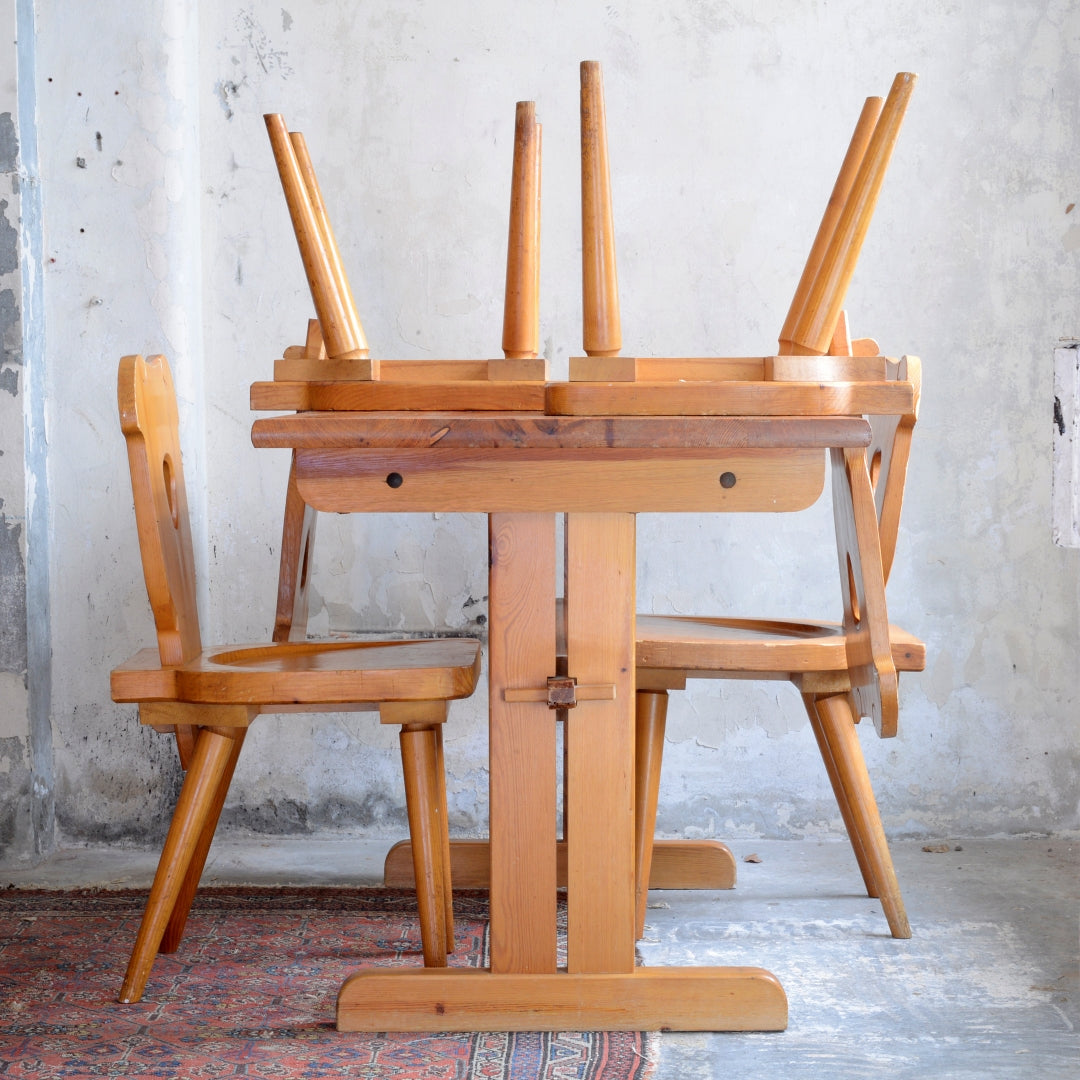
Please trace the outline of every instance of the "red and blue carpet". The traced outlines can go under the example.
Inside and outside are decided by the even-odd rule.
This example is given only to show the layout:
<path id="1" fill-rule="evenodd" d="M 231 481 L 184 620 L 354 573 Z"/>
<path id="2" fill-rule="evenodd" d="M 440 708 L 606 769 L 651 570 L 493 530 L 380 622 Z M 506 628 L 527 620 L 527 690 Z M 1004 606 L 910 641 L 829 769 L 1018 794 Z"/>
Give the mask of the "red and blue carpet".
<path id="1" fill-rule="evenodd" d="M 343 978 L 362 967 L 422 963 L 414 896 L 396 890 L 209 888 L 197 894 L 180 951 L 157 957 L 142 1003 L 120 1006 L 115 1000 L 145 901 L 145 891 L 2 891 L 0 899 L 0 1076 L 24 1078 L 156 1077 L 257 1078 L 356 1077 L 401 1080 L 645 1080 L 651 1073 L 657 1037 L 646 1033 L 601 1032 L 424 1034 L 338 1032 L 333 1025 L 336 995 Z M 486 894 L 455 895 L 458 948 L 451 963 L 475 967 L 483 964 L 487 918 Z"/>

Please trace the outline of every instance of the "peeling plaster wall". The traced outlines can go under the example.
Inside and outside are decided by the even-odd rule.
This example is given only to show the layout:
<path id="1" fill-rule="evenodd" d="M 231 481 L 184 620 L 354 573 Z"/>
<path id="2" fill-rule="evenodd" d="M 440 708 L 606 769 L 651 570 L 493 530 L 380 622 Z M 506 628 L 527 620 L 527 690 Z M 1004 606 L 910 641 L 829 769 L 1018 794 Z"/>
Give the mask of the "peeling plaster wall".
<path id="1" fill-rule="evenodd" d="M 161 835 L 181 779 L 175 749 L 168 741 L 139 728 L 134 707 L 117 707 L 109 700 L 108 671 L 140 645 L 153 640 L 153 626 L 141 577 L 124 447 L 117 420 L 116 369 L 121 354 L 168 352 L 175 370 L 197 547 L 205 563 L 206 536 L 202 465 L 204 419 L 198 121 L 193 99 L 198 67 L 197 11 L 189 4 L 165 0 L 139 5 L 103 4 L 86 13 L 85 33 L 79 35 L 80 17 L 65 4 L 36 4 L 39 142 L 45 211 L 45 313 L 49 340 L 45 382 L 48 410 L 53 682 L 53 743 L 57 822 L 61 835 L 96 841 Z M 73 49 L 80 39 L 94 47 Z"/>
<path id="2" fill-rule="evenodd" d="M 24 856 L 32 850 L 31 817 L 32 781 L 28 713 L 27 658 L 25 465 L 23 443 L 23 401 L 22 296 L 19 247 L 20 191 L 14 34 L 8 34 L 0 42 L 0 71 L 13 73 L 0 78 L 0 860 L 6 861 Z M 0 0 L 0 25 L 15 28 L 15 8 L 13 0 Z"/>
<path id="3" fill-rule="evenodd" d="M 921 75 L 848 301 L 856 334 L 874 334 L 885 353 L 923 356 L 926 385 L 890 599 L 890 616 L 928 640 L 928 672 L 903 679 L 900 737 L 862 736 L 891 835 L 975 834 L 1077 830 L 1079 554 L 1050 542 L 1053 347 L 1078 330 L 1080 13 L 1068 0 L 1003 4 L 902 0 L 883 9 L 850 2 L 537 5 L 402 3 L 99 4 L 84 17 L 54 0 L 38 0 L 37 78 L 45 217 L 52 557 L 53 732 L 58 826 L 65 837 L 139 842 L 160 835 L 179 780 L 174 749 L 108 700 L 107 669 L 151 638 L 114 401 L 115 362 L 124 351 L 168 351 L 177 372 L 202 569 L 205 637 L 258 638 L 270 627 L 287 456 L 251 448 L 248 388 L 303 331 L 311 308 L 261 117 L 277 110 L 308 139 L 374 354 L 386 357 L 498 355 L 514 101 L 533 97 L 545 129 L 541 340 L 556 377 L 580 348 L 577 61 L 604 62 L 626 353 L 684 355 L 770 352 L 863 98 L 885 90 L 898 69 Z M 840 820 L 795 690 L 782 684 L 700 683 L 672 699 L 659 827 L 672 834 L 727 837 L 837 834 Z M 313 630 L 484 630 L 486 529 L 480 516 L 414 515 L 369 520 L 323 517 L 317 546 Z M 639 609 L 819 615 L 840 609 L 826 498 L 804 515 L 640 518 Z M 397 836 L 404 824 L 394 735 L 369 716 L 262 719 L 241 760 L 224 820 L 267 833 L 365 827 Z M 482 833 L 486 818 L 484 693 L 454 708 L 447 743 L 452 827 Z"/>

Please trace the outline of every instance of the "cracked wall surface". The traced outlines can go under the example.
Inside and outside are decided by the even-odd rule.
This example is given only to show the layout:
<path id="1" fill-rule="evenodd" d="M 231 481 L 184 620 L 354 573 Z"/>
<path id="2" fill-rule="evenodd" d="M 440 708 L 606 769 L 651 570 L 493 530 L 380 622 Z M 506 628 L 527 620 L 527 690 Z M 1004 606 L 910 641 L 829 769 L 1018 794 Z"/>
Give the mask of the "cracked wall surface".
<path id="1" fill-rule="evenodd" d="M 1076 551 L 1054 546 L 1050 529 L 1053 348 L 1079 335 L 1080 9 L 1064 0 L 984 6 L 905 0 L 883 7 L 814 3 L 529 4 L 509 20 L 504 5 L 413 3 L 100 3 L 84 14 L 57 0 L 37 0 L 36 89 L 40 155 L 42 319 L 49 337 L 39 367 L 48 487 L 49 742 L 61 839 L 148 843 L 160 839 L 181 777 L 174 746 L 108 699 L 108 669 L 153 640 L 115 403 L 116 361 L 127 352 L 168 352 L 176 378 L 198 556 L 204 639 L 253 641 L 270 633 L 288 455 L 251 447 L 249 389 L 304 332 L 312 310 L 262 117 L 276 111 L 307 138 L 373 355 L 388 358 L 499 356 L 514 102 L 534 98 L 544 131 L 541 341 L 555 378 L 581 350 L 578 61 L 603 62 L 626 354 L 763 356 L 771 353 L 863 98 L 884 93 L 898 69 L 920 76 L 847 301 L 854 333 L 875 336 L 885 353 L 922 355 L 925 386 L 889 600 L 891 619 L 927 640 L 928 670 L 901 678 L 900 736 L 888 742 L 861 732 L 890 835 L 983 834 L 1077 830 L 1080 579 Z M 796 691 L 785 683 L 699 682 L 672 696 L 659 820 L 665 834 L 728 837 L 838 835 L 841 821 Z M 312 632 L 486 632 L 486 523 L 478 514 L 321 518 L 312 580 Z M 801 515 L 639 516 L 638 608 L 643 611 L 837 618 L 841 598 L 828 497 Z M 222 821 L 257 833 L 402 832 L 402 783 L 394 737 L 369 714 L 261 718 L 246 745 Z M 27 511 L 43 505 L 20 454 L 28 361 L 20 354 L 26 304 L 10 261 L 19 220 L 17 170 L 0 171 L 0 563 L 4 566 L 0 735 L 0 845 L 15 853 L 27 751 L 17 575 L 27 565 Z M 459 834 L 482 835 L 487 822 L 486 689 L 452 707 L 446 742 L 451 826 Z M 14 84 L 0 82 L 0 163 L 14 161 Z"/>
<path id="2" fill-rule="evenodd" d="M 29 749 L 27 678 L 27 607 L 26 584 L 25 481 L 23 437 L 21 282 L 19 240 L 20 209 L 19 150 L 16 119 L 17 105 L 14 82 L 0 81 L 0 862 L 20 858 L 32 851 L 30 800 L 32 784 Z M 0 25 L 14 26 L 14 4 L 0 1 Z M 5 36 L 0 48 L 0 61 L 9 61 L 14 70 L 14 47 Z"/>

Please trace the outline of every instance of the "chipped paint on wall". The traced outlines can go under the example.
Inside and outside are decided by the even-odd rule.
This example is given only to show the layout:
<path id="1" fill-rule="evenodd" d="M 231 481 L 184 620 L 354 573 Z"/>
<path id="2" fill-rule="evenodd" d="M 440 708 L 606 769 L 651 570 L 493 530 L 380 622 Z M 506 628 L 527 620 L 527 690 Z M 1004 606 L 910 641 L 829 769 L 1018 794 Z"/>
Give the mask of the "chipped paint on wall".
<path id="1" fill-rule="evenodd" d="M 28 722 L 28 636 L 26 590 L 25 483 L 23 441 L 21 285 L 19 271 L 19 241 L 20 179 L 18 173 L 18 142 L 13 112 L 0 110 L 0 860 L 23 858 L 33 850 L 32 782 Z M 9 103 L 0 96 L 0 107 Z"/>
<path id="2" fill-rule="evenodd" d="M 53 702 L 34 739 L 55 755 L 62 830 L 76 839 L 146 840 L 160 835 L 180 776 L 174 748 L 109 701 L 105 671 L 153 636 L 139 572 L 111 375 L 122 351 L 170 351 L 178 379 L 188 475 L 195 502 L 207 639 L 261 637 L 269 628 L 287 456 L 251 448 L 248 389 L 303 332 L 312 307 L 260 117 L 278 110 L 307 135 L 372 347 L 382 356 L 489 355 L 498 345 L 514 100 L 535 97 L 545 125 L 542 334 L 555 377 L 580 346 L 576 61 L 592 54 L 605 63 L 627 349 L 757 355 L 771 348 L 862 98 L 883 90 L 897 67 L 915 66 L 921 78 L 851 291 L 853 322 L 891 352 L 924 352 L 927 381 L 898 556 L 889 589 L 890 616 L 929 641 L 928 671 L 902 679 L 901 736 L 888 743 L 862 733 L 891 833 L 1076 828 L 1076 555 L 1050 544 L 1046 340 L 1076 334 L 1076 242 L 1067 208 L 1080 199 L 1068 133 L 1075 131 L 1080 11 L 1062 0 L 987 8 L 906 0 L 879 8 L 785 2 L 782 16 L 707 4 L 524 7 L 515 23 L 491 0 L 461 18 L 460 4 L 294 5 L 96 4 L 94 51 L 72 48 L 71 14 L 56 0 L 0 0 L 41 18 L 41 148 L 48 219 L 31 273 L 47 273 L 50 370 L 33 369 L 44 338 L 0 368 L 0 410 L 29 396 L 40 409 L 28 472 L 41 558 L 64 551 L 36 580 L 31 604 L 52 603 L 56 620 L 32 667 L 46 677 L 49 644 L 59 656 Z M 697 683 L 672 698 L 660 827 L 678 835 L 825 835 L 841 828 L 827 780 L 793 688 Z M 409 515 L 321 523 L 311 611 L 315 632 L 484 632 L 487 534 L 481 517 Z M 705 515 L 639 518 L 639 609 L 834 616 L 841 600 L 826 500 L 804 515 L 718 521 Z M 400 764 L 375 719 L 263 719 L 246 748 L 223 820 L 252 830 L 314 832 L 357 827 L 400 833 Z M 446 732 L 451 823 L 459 832 L 482 833 L 486 814 L 486 696 L 454 704 Z M 0 282 L 0 321 L 43 301 Z M 840 74 L 819 63 L 820 49 L 842 39 L 852 60 Z M 6 479 L 18 450 L 0 461 L 0 494 L 19 486 Z M 11 526 L 24 519 L 14 498 L 2 508 Z"/>
<path id="3" fill-rule="evenodd" d="M 25 739 L 16 736 L 0 737 L 0 862 L 11 861 L 24 857 L 32 847 L 32 839 L 29 835 L 31 818 L 30 809 L 31 779 L 27 759 Z M 5 695 L 0 687 L 0 707 L 4 704 Z"/>
<path id="4" fill-rule="evenodd" d="M 239 11 L 234 17 L 228 33 L 222 40 L 222 49 L 229 51 L 233 75 L 220 78 L 214 83 L 214 91 L 226 119 L 232 120 L 238 108 L 242 107 L 240 98 L 258 94 L 261 86 L 268 76 L 278 79 L 287 79 L 294 73 L 286 49 L 279 47 L 251 8 Z M 282 10 L 282 31 L 287 32 L 291 29 L 293 21 L 289 13 Z"/>
<path id="5" fill-rule="evenodd" d="M 27 665 L 25 563 L 23 548 L 23 527 L 20 521 L 10 521 L 0 509 L 0 671 L 25 676 Z M 0 508 L 5 501 L 0 496 Z"/>
<path id="6" fill-rule="evenodd" d="M 9 201 L 0 197 L 0 276 L 11 273 L 17 269 L 18 263 L 17 249 L 18 241 L 18 234 L 8 212 L 10 207 Z"/>
<path id="7" fill-rule="evenodd" d="M 14 0 L 16 31 L 15 40 L 0 47 L 10 49 L 11 66 L 17 73 L 15 109 L 17 146 L 12 194 L 18 194 L 19 263 L 16 286 L 20 308 L 22 381 L 18 400 L 22 417 L 19 458 L 24 474 L 17 505 L 24 520 L 26 611 L 34 616 L 26 619 L 26 728 L 23 744 L 29 765 L 26 822 L 14 852 L 20 857 L 40 858 L 50 852 L 55 842 L 52 695 L 53 684 L 52 603 L 49 591 L 53 528 L 50 499 L 46 400 L 49 396 L 46 362 L 45 307 L 45 237 L 41 176 L 38 165 L 37 28 L 38 6 L 29 0 Z"/>
<path id="8" fill-rule="evenodd" d="M 18 146 L 12 112 L 2 112 L 0 116 L 0 390 L 14 396 L 18 394 L 18 377 L 11 367 L 22 362 L 21 324 L 17 272 L 19 266 L 18 201 L 19 180 L 17 168 Z"/>
<path id="9" fill-rule="evenodd" d="M 0 288 L 0 389 L 13 397 L 19 393 L 18 375 L 13 366 L 22 363 L 21 315 L 16 292 L 13 288 Z"/>

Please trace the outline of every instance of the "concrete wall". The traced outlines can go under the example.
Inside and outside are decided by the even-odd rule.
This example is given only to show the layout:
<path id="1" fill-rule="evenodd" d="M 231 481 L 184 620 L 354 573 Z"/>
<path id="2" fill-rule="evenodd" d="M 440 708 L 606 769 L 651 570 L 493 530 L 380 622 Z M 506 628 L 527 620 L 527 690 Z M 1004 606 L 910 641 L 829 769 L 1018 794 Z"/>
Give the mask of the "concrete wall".
<path id="1" fill-rule="evenodd" d="M 892 617 L 927 639 L 929 670 L 903 680 L 900 737 L 887 743 L 863 732 L 887 827 L 893 835 L 974 835 L 1077 829 L 1079 552 L 1053 546 L 1050 526 L 1053 348 L 1080 333 L 1078 131 L 1080 12 L 1066 0 L 996 4 L 899 1 L 881 9 L 851 2 L 600 4 L 272 3 L 101 2 L 85 13 L 53 0 L 37 0 L 33 84 L 43 212 L 44 307 L 38 372 L 47 402 L 48 610 L 52 671 L 47 714 L 58 839 L 144 842 L 161 835 L 180 778 L 172 747 L 108 700 L 107 669 L 153 636 L 141 579 L 113 384 L 121 353 L 167 351 L 180 387 L 186 459 L 203 569 L 204 637 L 261 638 L 270 626 L 287 456 L 251 448 L 247 389 L 303 331 L 311 308 L 261 118 L 277 110 L 308 137 L 374 354 L 386 357 L 498 355 L 514 101 L 534 98 L 545 130 L 541 340 L 556 377 L 580 348 L 577 62 L 604 62 L 626 352 L 664 356 L 770 352 L 863 98 L 884 92 L 898 69 L 921 76 L 848 301 L 855 333 L 875 335 L 886 353 L 922 355 L 926 386 L 889 606 Z M 796 693 L 783 685 L 703 683 L 673 700 L 659 826 L 678 835 L 800 836 L 836 833 L 840 822 Z M 313 630 L 483 630 L 486 526 L 479 516 L 416 515 L 363 521 L 324 517 L 319 528 Z M 640 609 L 828 615 L 840 607 L 827 499 L 801 516 L 640 518 Z M 242 758 L 224 819 L 264 832 L 362 827 L 397 836 L 404 824 L 394 738 L 369 716 L 263 719 Z M 486 815 L 484 694 L 455 708 L 447 746 L 452 828 L 483 833 Z M 16 743 L 10 775 L 26 767 L 28 730 L 17 695 L 3 723 Z M 4 457 L 0 479 L 8 522 L 18 508 L 19 472 Z M 22 836 L 0 858 L 31 857 L 34 839 Z M 5 600 L 4 620 L 18 623 L 18 603 Z"/>
<path id="2" fill-rule="evenodd" d="M 18 172 L 18 132 L 14 34 L 0 34 L 0 159 L 0 858 L 10 851 L 29 851 L 33 845 L 30 821 L 31 777 L 28 734 L 25 494 L 26 490 L 23 429 L 22 300 L 19 245 L 20 225 L 20 186 Z M 14 0 L 0 1 L 0 25 L 13 29 L 15 22 Z"/>

